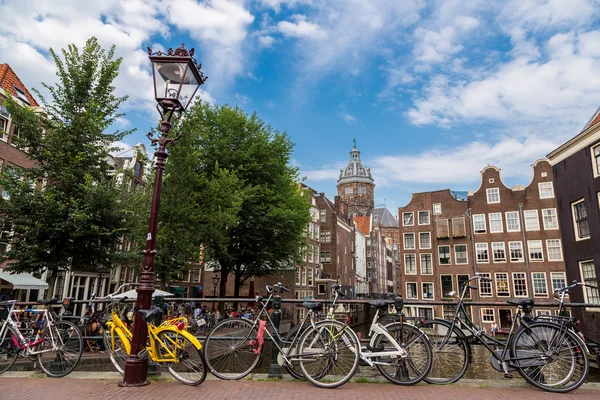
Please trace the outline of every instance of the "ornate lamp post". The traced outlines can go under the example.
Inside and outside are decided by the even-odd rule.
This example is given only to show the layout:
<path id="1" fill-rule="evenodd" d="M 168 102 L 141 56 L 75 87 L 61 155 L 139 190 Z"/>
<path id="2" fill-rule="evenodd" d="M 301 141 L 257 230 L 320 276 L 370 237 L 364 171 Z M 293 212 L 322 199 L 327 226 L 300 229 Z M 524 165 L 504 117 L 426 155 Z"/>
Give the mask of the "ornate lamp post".
<path id="1" fill-rule="evenodd" d="M 216 273 L 212 278 L 213 282 L 213 297 L 216 298 L 216 291 L 220 278 Z M 215 303 L 213 300 L 213 312 L 215 309 Z"/>
<path id="2" fill-rule="evenodd" d="M 156 169 L 146 247 L 143 252 L 144 256 L 141 268 L 140 283 L 137 289 L 137 310 L 150 309 L 152 296 L 154 289 L 155 271 L 154 267 L 156 254 L 155 245 L 163 175 L 165 163 L 168 156 L 165 146 L 174 144 L 182 137 L 179 133 L 173 138 L 168 137 L 172 119 L 175 114 L 179 115 L 186 110 L 198 89 L 208 79 L 202 74 L 201 67 L 193 57 L 194 49 L 187 51 L 183 44 L 175 50 L 169 49 L 166 54 L 160 51 L 154 53 L 148 46 L 148 53 L 153 69 L 154 90 L 157 103 L 157 108 L 161 117 L 160 136 L 154 139 L 152 131 L 147 135 L 153 146 L 159 145 L 154 154 L 156 161 Z M 119 386 L 140 386 L 148 384 L 147 377 L 148 360 L 146 351 L 147 331 L 146 321 L 138 315 L 135 319 L 130 353 L 125 364 L 124 380 Z"/>

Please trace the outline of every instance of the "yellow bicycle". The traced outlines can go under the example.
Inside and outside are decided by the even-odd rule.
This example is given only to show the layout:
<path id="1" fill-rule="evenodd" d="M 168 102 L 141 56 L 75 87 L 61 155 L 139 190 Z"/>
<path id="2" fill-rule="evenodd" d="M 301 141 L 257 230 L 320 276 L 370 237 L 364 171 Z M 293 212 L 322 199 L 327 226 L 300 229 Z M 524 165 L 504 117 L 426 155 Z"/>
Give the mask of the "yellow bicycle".
<path id="1" fill-rule="evenodd" d="M 156 306 L 149 310 L 140 310 L 137 317 L 145 319 L 148 329 L 148 344 L 142 356 L 146 356 L 152 361 L 160 365 L 164 365 L 175 379 L 187 385 L 198 385 L 204 381 L 207 371 L 204 357 L 201 350 L 202 346 L 198 340 L 186 330 L 187 322 L 186 318 L 179 318 L 166 321 L 157 326 L 153 322 L 155 318 L 162 315 L 162 310 Z M 133 335 L 131 331 L 119 316 L 120 305 L 126 298 L 117 299 L 113 297 L 126 285 L 122 285 L 116 292 L 105 298 L 111 300 L 110 310 L 107 310 L 107 319 L 104 323 L 103 339 L 111 360 L 116 369 L 122 374 L 124 373 L 125 361 L 131 350 L 131 342 Z"/>

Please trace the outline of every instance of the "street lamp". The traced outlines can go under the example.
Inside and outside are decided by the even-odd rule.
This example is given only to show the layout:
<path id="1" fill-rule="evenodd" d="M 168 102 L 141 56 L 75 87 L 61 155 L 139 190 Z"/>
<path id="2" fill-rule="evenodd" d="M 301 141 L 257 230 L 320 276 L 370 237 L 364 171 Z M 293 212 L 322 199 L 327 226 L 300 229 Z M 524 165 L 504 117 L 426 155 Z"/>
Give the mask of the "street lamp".
<path id="1" fill-rule="evenodd" d="M 140 283 L 137 289 L 136 310 L 149 309 L 154 289 L 155 272 L 154 268 L 156 252 L 155 245 L 163 175 L 165 163 L 168 156 L 165 146 L 174 144 L 181 138 L 180 133 L 173 138 L 168 137 L 171 126 L 171 121 L 175 113 L 179 116 L 186 110 L 198 89 L 208 79 L 202 74 L 201 67 L 193 57 L 194 49 L 187 51 L 183 44 L 175 50 L 169 49 L 166 54 L 160 51 L 154 53 L 148 46 L 148 53 L 152 66 L 155 98 L 157 102 L 157 109 L 161 117 L 160 136 L 156 139 L 151 131 L 148 136 L 153 146 L 159 146 L 154 155 L 156 160 L 155 167 L 155 177 L 146 246 L 143 252 L 144 256 L 141 268 Z M 147 326 L 142 317 L 138 316 L 134 320 L 133 337 L 131 343 L 131 350 L 125 364 L 124 379 L 119 386 L 142 386 L 148 384 L 147 377 L 147 371 L 148 363 L 146 350 L 147 334 Z"/>
<path id="2" fill-rule="evenodd" d="M 216 291 L 220 277 L 216 274 L 212 277 L 213 283 L 213 297 L 216 298 Z M 213 312 L 215 309 L 215 301 L 213 301 L 213 308 L 212 306 Z"/>

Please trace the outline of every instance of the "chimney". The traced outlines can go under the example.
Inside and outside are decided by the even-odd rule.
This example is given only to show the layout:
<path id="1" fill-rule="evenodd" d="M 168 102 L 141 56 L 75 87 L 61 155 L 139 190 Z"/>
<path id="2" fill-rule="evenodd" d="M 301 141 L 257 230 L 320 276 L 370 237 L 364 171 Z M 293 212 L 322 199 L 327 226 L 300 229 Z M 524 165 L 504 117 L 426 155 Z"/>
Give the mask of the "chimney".
<path id="1" fill-rule="evenodd" d="M 341 212 L 340 205 L 340 197 L 336 195 L 334 199 L 335 209 L 336 215 L 340 215 L 340 210 Z"/>

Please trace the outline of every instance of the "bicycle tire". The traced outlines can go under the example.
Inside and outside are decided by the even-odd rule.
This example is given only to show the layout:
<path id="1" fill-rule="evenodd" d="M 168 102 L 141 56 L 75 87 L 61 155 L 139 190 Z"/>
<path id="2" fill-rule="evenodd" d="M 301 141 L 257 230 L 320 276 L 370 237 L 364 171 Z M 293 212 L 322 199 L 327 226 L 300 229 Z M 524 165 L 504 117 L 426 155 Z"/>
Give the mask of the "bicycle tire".
<path id="1" fill-rule="evenodd" d="M 207 368 L 204 357 L 200 349 L 197 349 L 191 341 L 186 337 L 175 332 L 163 331 L 158 334 L 158 340 L 164 344 L 167 348 L 176 354 L 177 361 L 173 363 L 165 363 L 170 374 L 181 383 L 192 386 L 196 386 L 200 384 L 205 380 L 207 373 Z M 171 356 L 165 355 L 160 358 L 168 358 Z M 159 344 L 159 350 L 163 348 Z"/>
<path id="2" fill-rule="evenodd" d="M 128 356 L 125 348 L 122 343 L 121 337 L 117 334 L 116 330 L 111 333 L 106 333 L 106 329 L 104 332 L 105 347 L 109 353 L 109 357 L 113 365 L 118 372 L 123 376 L 125 368 L 125 363 Z"/>
<path id="3" fill-rule="evenodd" d="M 34 350 L 42 352 L 37 354 L 39 364 L 41 369 L 50 377 L 64 377 L 74 370 L 77 366 L 83 354 L 83 338 L 81 332 L 76 325 L 68 321 L 55 321 L 45 327 L 40 336 L 44 341 L 39 344 L 40 347 Z"/>
<path id="4" fill-rule="evenodd" d="M 447 342 L 443 347 L 440 347 L 446 335 L 452 327 L 452 323 L 444 320 L 428 320 L 418 327 L 428 336 L 432 349 L 432 364 L 430 372 L 423 380 L 430 384 L 448 384 L 457 382 L 462 378 L 468 369 L 471 361 L 471 350 L 469 344 L 461 330 L 455 325 Z"/>
<path id="5" fill-rule="evenodd" d="M 415 326 L 404 323 L 395 322 L 385 326 L 389 334 L 409 353 L 405 359 L 386 357 L 376 357 L 375 360 L 379 362 L 386 362 L 394 365 L 386 365 L 376 364 L 376 367 L 383 376 L 391 382 L 395 384 L 407 386 L 416 384 L 425 378 L 431 369 L 432 363 L 432 350 L 427 335 L 421 330 Z M 378 348 L 382 346 L 385 350 L 392 351 L 396 348 L 384 334 L 376 334 L 373 339 L 373 347 Z"/>
<path id="6" fill-rule="evenodd" d="M 300 370 L 298 361 L 290 361 L 290 365 L 285 365 L 284 361 L 284 366 L 286 370 L 293 378 L 298 379 L 302 379 L 304 376 L 301 370 Z M 284 338 L 282 347 L 287 347 L 296 337 L 302 325 L 297 325 L 290 330 Z M 287 357 L 297 354 L 299 340 L 296 340 L 295 345 L 293 349 L 288 350 Z M 301 337 L 302 333 L 300 333 L 298 339 Z M 303 327 L 306 329 L 306 326 Z"/>
<path id="7" fill-rule="evenodd" d="M 0 374 L 1 374 L 9 370 L 14 364 L 18 356 L 19 350 L 13 341 L 13 337 L 18 341 L 19 336 L 12 326 L 7 326 L 7 327 L 2 338 L 0 338 Z"/>
<path id="8" fill-rule="evenodd" d="M 299 366 L 304 376 L 314 385 L 321 388 L 336 388 L 350 380 L 358 368 L 360 347 L 360 343 L 356 335 L 349 326 L 341 322 L 332 320 L 318 322 L 315 327 L 307 328 L 302 335 L 298 345 L 300 357 Z"/>
<path id="9" fill-rule="evenodd" d="M 522 377 L 533 385 L 545 391 L 557 393 L 565 393 L 576 389 L 585 382 L 589 369 L 589 362 L 584 344 L 579 337 L 571 331 L 553 323 L 541 322 L 534 322 L 518 330 L 511 342 L 511 349 L 514 359 L 521 356 L 534 357 L 539 354 L 539 359 L 534 358 L 529 360 L 517 360 L 517 370 Z M 562 371 L 568 371 L 567 376 L 561 377 Z"/>
<path id="10" fill-rule="evenodd" d="M 213 375 L 225 380 L 236 380 L 241 379 L 250 374 L 259 362 L 261 357 L 262 352 L 255 353 L 255 345 L 250 343 L 257 339 L 258 331 L 249 320 L 237 318 L 229 318 L 218 323 L 209 333 L 206 338 L 204 348 L 204 353 L 206 364 Z"/>

